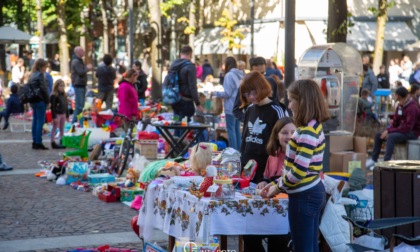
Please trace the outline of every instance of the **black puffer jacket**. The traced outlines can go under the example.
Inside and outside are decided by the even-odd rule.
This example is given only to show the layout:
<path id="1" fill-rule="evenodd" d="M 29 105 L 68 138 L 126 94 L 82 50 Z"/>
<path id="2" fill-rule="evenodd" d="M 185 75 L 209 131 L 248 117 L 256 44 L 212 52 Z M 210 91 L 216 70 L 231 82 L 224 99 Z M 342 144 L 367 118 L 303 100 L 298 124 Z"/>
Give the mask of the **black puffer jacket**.
<path id="1" fill-rule="evenodd" d="M 38 72 L 33 72 L 30 77 L 28 83 L 30 85 L 32 85 L 40 88 L 42 97 L 42 100 L 36 101 L 34 101 L 34 103 L 37 102 L 42 101 L 46 103 L 46 104 L 50 104 L 49 103 L 48 86 L 44 75 L 42 72 L 40 72 L 36 71 Z"/>

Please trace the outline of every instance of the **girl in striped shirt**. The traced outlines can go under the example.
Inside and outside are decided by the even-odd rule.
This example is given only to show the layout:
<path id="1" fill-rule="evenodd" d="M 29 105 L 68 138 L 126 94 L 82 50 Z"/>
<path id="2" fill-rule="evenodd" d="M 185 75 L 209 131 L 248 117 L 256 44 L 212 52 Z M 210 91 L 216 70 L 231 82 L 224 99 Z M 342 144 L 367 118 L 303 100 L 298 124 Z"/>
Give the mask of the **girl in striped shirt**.
<path id="1" fill-rule="evenodd" d="M 320 172 L 322 172 L 323 155 L 325 146 L 325 139 L 321 122 L 324 122 L 330 118 L 327 106 L 325 100 L 317 83 L 312 80 L 307 79 L 294 82 L 288 89 L 289 109 L 293 112 L 294 120 L 297 129 L 288 144 L 286 151 L 285 168 L 282 176 L 276 182 L 265 186 L 260 194 L 264 197 L 271 197 L 283 190 L 289 195 L 289 223 L 293 242 L 296 252 L 319 251 L 318 246 L 318 230 L 321 211 L 325 204 L 326 195 L 325 190 L 320 178 Z"/>

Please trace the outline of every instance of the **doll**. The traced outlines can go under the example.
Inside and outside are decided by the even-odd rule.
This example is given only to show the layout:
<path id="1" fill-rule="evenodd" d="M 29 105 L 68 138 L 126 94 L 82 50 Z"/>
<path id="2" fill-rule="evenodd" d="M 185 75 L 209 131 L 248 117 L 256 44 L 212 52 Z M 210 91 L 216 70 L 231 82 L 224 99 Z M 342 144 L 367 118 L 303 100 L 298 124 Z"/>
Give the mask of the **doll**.
<path id="1" fill-rule="evenodd" d="M 213 183 L 213 179 L 217 174 L 217 169 L 215 166 L 209 165 L 206 169 L 206 174 L 204 179 L 201 183 L 199 189 L 200 192 L 204 193 L 204 197 L 210 197 L 211 195 L 207 190 Z"/>
<path id="2" fill-rule="evenodd" d="M 135 170 L 134 168 L 130 167 L 127 171 L 126 179 L 125 184 L 124 182 L 125 187 L 131 187 L 135 185 L 135 184 L 138 180 L 139 175 L 138 174 Z"/>
<path id="3" fill-rule="evenodd" d="M 190 156 L 190 160 L 191 170 L 196 174 L 194 175 L 203 176 L 205 175 L 206 167 L 211 164 L 212 158 L 212 147 L 205 143 L 199 143 L 192 147 L 192 150 Z"/>

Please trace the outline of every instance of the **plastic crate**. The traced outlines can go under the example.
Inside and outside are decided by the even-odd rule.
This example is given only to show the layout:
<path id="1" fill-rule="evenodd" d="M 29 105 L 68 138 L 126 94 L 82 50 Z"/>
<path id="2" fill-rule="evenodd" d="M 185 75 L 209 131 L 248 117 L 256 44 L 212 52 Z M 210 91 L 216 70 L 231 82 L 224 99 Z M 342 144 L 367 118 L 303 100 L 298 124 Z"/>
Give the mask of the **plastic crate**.
<path id="1" fill-rule="evenodd" d="M 32 119 L 23 114 L 14 114 L 16 115 L 11 115 L 9 119 L 9 123 L 11 132 L 15 133 L 18 132 L 31 132 L 32 126 Z"/>

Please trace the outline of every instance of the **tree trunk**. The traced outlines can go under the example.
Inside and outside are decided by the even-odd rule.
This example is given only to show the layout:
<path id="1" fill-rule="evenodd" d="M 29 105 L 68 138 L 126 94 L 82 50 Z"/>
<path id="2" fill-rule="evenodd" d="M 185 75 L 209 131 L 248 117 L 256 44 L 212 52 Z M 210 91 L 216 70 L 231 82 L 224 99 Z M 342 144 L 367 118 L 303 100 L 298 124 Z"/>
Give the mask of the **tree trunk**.
<path id="1" fill-rule="evenodd" d="M 59 33 L 59 39 L 60 61 L 60 71 L 62 76 L 65 77 L 69 77 L 69 52 L 67 35 L 66 26 L 66 21 L 65 10 L 66 0 L 59 0 L 57 6 L 57 18 Z"/>
<path id="2" fill-rule="evenodd" d="M 347 0 L 329 0 L 328 9 L 328 15 L 327 38 L 327 43 L 341 42 L 346 43 L 347 27 L 347 17 L 348 13 L 347 4 Z"/>
<path id="3" fill-rule="evenodd" d="M 160 53 L 161 47 L 161 19 L 160 0 L 148 0 L 148 4 L 150 13 L 150 18 L 151 36 L 152 38 L 150 54 L 151 58 L 152 76 L 152 86 L 151 95 L 153 100 L 161 99 L 162 95 L 161 89 L 162 77 L 162 61 Z"/>
<path id="4" fill-rule="evenodd" d="M 108 31 L 109 33 L 108 24 L 108 19 L 106 15 L 106 8 L 104 0 L 100 0 L 100 6 L 102 15 L 103 29 L 103 50 L 104 54 L 109 54 L 109 40 Z"/>
<path id="5" fill-rule="evenodd" d="M 25 20 L 24 17 L 27 16 L 23 14 L 23 4 L 22 0 L 17 0 L 17 4 L 16 17 L 17 28 L 22 31 L 24 31 L 24 24 Z M 25 48 L 25 45 L 21 45 L 20 43 L 19 47 L 19 51 L 18 53 L 20 58 L 24 57 L 23 56 L 23 52 Z"/>
<path id="6" fill-rule="evenodd" d="M 7 78 L 6 67 L 6 63 L 5 56 L 6 58 L 5 51 L 5 46 L 4 44 L 0 44 L 0 63 L 1 69 L 0 67 L 0 72 L 3 71 L 4 73 L 3 78 L 1 79 L 4 84 L 4 86 L 6 86 Z M 4 20 L 4 17 L 3 12 L 0 12 L 0 27 L 2 27 L 4 23 L 3 18 Z M 4 2 L 5 1 L 0 1 L 0 10 L 3 10 Z"/>
<path id="7" fill-rule="evenodd" d="M 196 13 L 195 5 L 194 1 L 191 1 L 189 9 L 189 26 L 194 27 L 195 27 L 196 24 L 195 19 L 195 11 Z M 190 48 L 195 48 L 194 47 L 195 33 L 194 32 L 189 34 L 189 45 L 192 47 Z M 193 49 L 192 56 L 192 61 L 195 62 L 194 51 L 194 49 Z"/>
<path id="8" fill-rule="evenodd" d="M 374 53 L 373 64 L 373 70 L 375 74 L 379 74 L 379 70 L 381 63 L 382 65 L 383 57 L 384 43 L 385 27 L 387 19 L 387 0 L 379 0 L 378 5 L 377 27 L 376 32 L 376 37 Z"/>
<path id="9" fill-rule="evenodd" d="M 41 58 L 45 58 L 44 49 L 44 32 L 43 30 L 44 28 L 42 20 L 42 1 L 40 0 L 36 0 L 37 20 L 37 28 L 39 33 L 38 52 L 38 57 Z"/>

